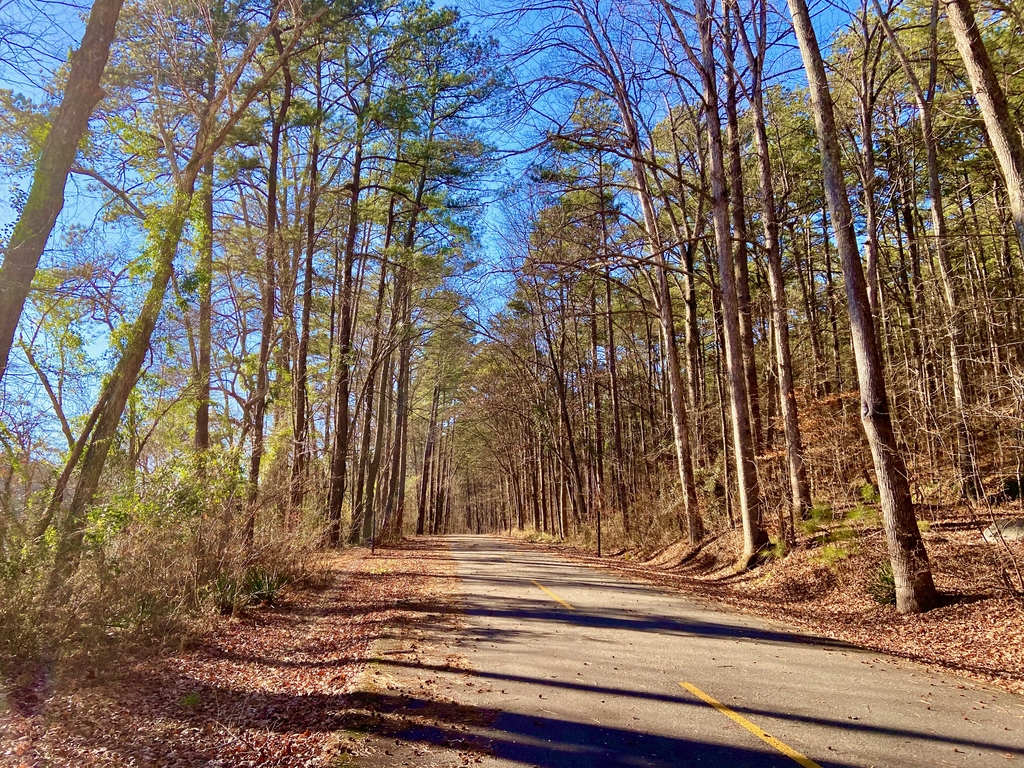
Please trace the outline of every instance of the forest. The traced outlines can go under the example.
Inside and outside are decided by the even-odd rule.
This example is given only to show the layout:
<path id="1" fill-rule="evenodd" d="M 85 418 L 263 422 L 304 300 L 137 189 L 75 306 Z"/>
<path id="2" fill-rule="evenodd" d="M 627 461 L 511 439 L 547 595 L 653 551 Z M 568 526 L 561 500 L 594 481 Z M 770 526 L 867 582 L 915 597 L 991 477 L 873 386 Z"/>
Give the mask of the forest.
<path id="1" fill-rule="evenodd" d="M 734 573 L 813 548 L 847 558 L 857 537 L 875 536 L 873 594 L 902 614 L 938 607 L 929 530 L 968 531 L 1004 595 L 1024 595 L 1019 523 L 1024 445 L 1024 101 L 1024 15 L 1003 0 L 860 0 L 809 7 L 805 0 L 506 1 L 454 8 L 417 0 L 95 0 L 92 7 L 22 0 L 0 5 L 0 156 L 8 199 L 0 210 L 0 656 L 43 654 L 97 637 L 174 632 L 206 611 L 229 613 L 315 575 L 325 552 L 428 534 L 499 533 L 572 543 L 601 555 L 724 546 Z"/>

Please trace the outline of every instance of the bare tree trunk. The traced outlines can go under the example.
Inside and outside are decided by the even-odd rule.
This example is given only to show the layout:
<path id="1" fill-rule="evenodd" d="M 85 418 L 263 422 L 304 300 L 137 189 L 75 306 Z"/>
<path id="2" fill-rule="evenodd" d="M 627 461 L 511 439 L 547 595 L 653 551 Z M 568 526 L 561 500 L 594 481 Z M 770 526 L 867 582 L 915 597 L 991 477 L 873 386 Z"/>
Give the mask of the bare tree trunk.
<path id="1" fill-rule="evenodd" d="M 750 43 L 736 5 L 737 29 L 747 58 L 752 80 L 749 96 L 754 119 L 754 135 L 758 158 L 761 207 L 773 318 L 772 326 L 779 384 L 780 405 L 786 444 L 786 454 L 790 480 L 792 515 L 799 520 L 812 505 L 804 458 L 798 417 L 790 347 L 788 311 L 779 240 L 779 228 L 763 97 L 763 83 L 762 76 L 767 44 L 767 1 L 759 0 L 756 5 L 756 14 L 754 18 L 756 49 Z"/>
<path id="2" fill-rule="evenodd" d="M 414 273 L 408 265 L 404 264 L 396 269 L 396 311 L 400 312 L 400 331 L 396 405 L 395 412 L 395 430 L 391 466 L 391 479 L 384 509 L 384 523 L 400 538 L 403 530 L 408 429 L 409 391 L 411 382 L 412 328 L 412 297 Z M 409 219 L 403 242 L 403 250 L 406 259 L 411 259 L 416 242 L 417 228 L 422 209 L 428 175 L 429 159 L 424 157 L 415 194 L 411 204 Z M 434 127 L 433 122 L 427 130 L 426 141 L 432 141 Z"/>
<path id="3" fill-rule="evenodd" d="M 416 535 L 423 535 L 425 531 L 429 481 L 433 466 L 432 460 L 437 428 L 437 420 L 441 383 L 439 379 L 435 384 L 432 399 L 421 477 L 418 503 L 417 526 Z"/>
<path id="4" fill-rule="evenodd" d="M 374 316 L 373 334 L 364 397 L 362 432 L 353 501 L 352 529 L 349 534 L 349 542 L 355 544 L 361 539 L 370 540 L 371 527 L 367 519 L 371 514 L 372 491 L 368 486 L 368 471 L 371 461 L 370 443 L 373 432 L 373 416 L 376 399 L 384 397 L 383 384 L 379 395 L 377 389 L 379 361 L 382 339 L 382 321 L 386 290 L 387 260 L 381 259 Z M 394 217 L 394 198 L 390 203 L 385 239 L 385 250 L 389 244 Z M 390 360 L 390 350 L 386 358 Z"/>
<path id="5" fill-rule="evenodd" d="M 624 531 L 628 533 L 630 529 L 629 500 L 626 489 L 622 437 L 622 418 L 619 389 L 617 352 L 616 348 L 610 270 L 610 267 L 606 269 L 605 280 L 606 328 L 605 354 L 609 373 L 609 386 L 612 414 L 611 425 L 614 462 L 613 480 L 615 489 L 615 500 L 622 517 Z"/>
<path id="6" fill-rule="evenodd" d="M 341 278 L 341 300 L 339 308 L 339 321 L 336 387 L 335 394 L 335 424 L 327 508 L 328 530 L 328 541 L 331 546 L 339 546 L 341 539 L 341 526 L 342 508 L 347 478 L 350 420 L 351 361 L 353 324 L 353 293 L 355 254 L 359 220 L 359 199 L 362 188 L 363 135 L 360 124 L 353 159 L 351 184 L 349 192 L 349 212 Z"/>
<path id="7" fill-rule="evenodd" d="M 259 478 L 264 450 L 266 405 L 269 394 L 269 368 L 274 329 L 276 298 L 276 263 L 280 249 L 278 229 L 278 203 L 277 199 L 281 137 L 291 100 L 292 82 L 290 67 L 286 62 L 284 69 L 284 81 L 282 99 L 272 125 L 267 194 L 267 230 L 265 260 L 265 276 L 263 292 L 263 316 L 259 352 L 259 360 L 254 398 L 252 451 L 250 459 L 247 489 L 247 514 L 244 534 L 246 543 L 251 544 L 254 538 L 259 490 Z M 274 34 L 279 53 L 283 48 L 279 34 Z"/>
<path id="8" fill-rule="evenodd" d="M 727 197 L 723 139 L 722 135 L 711 15 L 705 0 L 695 0 L 694 10 L 701 43 L 700 73 L 703 86 L 703 94 L 710 160 L 712 215 L 721 288 L 722 313 L 733 432 L 734 452 L 744 536 L 744 548 L 737 563 L 738 569 L 748 568 L 757 558 L 769 541 L 763 522 L 746 376 L 744 367 L 735 269 L 729 223 L 729 202 Z M 680 44 L 686 45 L 685 37 L 667 0 L 663 0 L 662 5 Z"/>
<path id="9" fill-rule="evenodd" d="M 1013 118 L 1004 92 L 983 40 L 969 0 L 943 0 L 958 52 L 963 60 L 975 97 L 984 120 L 990 143 L 999 163 L 1005 184 L 1010 208 L 1022 253 L 1024 257 L 1024 147 L 1019 128 Z"/>
<path id="10" fill-rule="evenodd" d="M 753 334 L 753 325 L 750 290 L 747 218 L 745 207 L 740 141 L 739 120 L 737 108 L 737 80 L 734 63 L 734 45 L 729 13 L 723 9 L 723 39 L 722 44 L 725 54 L 727 137 L 729 162 L 728 173 L 729 206 L 731 217 L 736 289 L 743 371 L 746 382 L 748 411 L 755 455 L 763 449 L 764 441 Z"/>
<path id="11" fill-rule="evenodd" d="M 212 153 L 201 174 L 201 189 L 202 227 L 200 235 L 200 249 L 198 270 L 200 275 L 199 292 L 199 319 L 198 364 L 196 374 L 196 406 L 194 444 L 197 452 L 202 453 L 210 448 L 209 418 L 210 414 L 212 338 L 212 295 L 214 224 L 213 193 L 215 164 Z M 209 69 L 207 84 L 207 100 L 211 103 L 216 94 L 216 69 L 211 59 L 207 65 Z"/>
<path id="12" fill-rule="evenodd" d="M 948 339 L 958 440 L 957 453 L 957 468 L 962 494 L 977 499 L 982 493 L 980 478 L 975 461 L 973 436 L 966 421 L 969 398 L 963 353 L 965 334 L 960 303 L 960 293 L 948 246 L 948 239 L 937 147 L 932 119 L 932 99 L 934 86 L 930 86 L 927 95 L 922 87 L 912 64 L 891 28 L 878 0 L 874 0 L 875 8 L 890 44 L 900 63 L 915 98 L 925 148 L 929 195 L 935 252 L 938 257 Z M 931 80 L 937 65 L 937 36 L 938 0 L 933 0 L 931 22 L 932 37 Z"/>
<path id="13" fill-rule="evenodd" d="M 673 313 L 663 246 L 652 194 L 647 180 L 643 146 L 626 85 L 618 75 L 623 69 L 617 62 L 617 54 L 614 49 L 606 49 L 592 19 L 582 10 L 578 14 L 588 37 L 598 53 L 604 73 L 608 77 L 621 120 L 643 217 L 645 233 L 650 249 L 655 272 L 655 301 L 665 349 L 671 417 L 678 469 L 682 488 L 685 521 L 690 542 L 696 544 L 703 537 L 704 528 L 697 502 L 684 387 L 680 368 Z"/>
<path id="14" fill-rule="evenodd" d="M 314 257 L 317 243 L 316 230 L 316 216 L 319 193 L 318 178 L 320 127 L 320 118 L 313 127 L 308 170 L 309 198 L 306 214 L 305 251 L 301 314 L 301 328 L 296 355 L 294 390 L 294 455 L 291 477 L 291 508 L 290 523 L 294 516 L 301 514 L 305 494 L 306 467 L 309 451 L 309 426 L 307 417 L 308 397 L 308 384 L 307 365 L 312 307 L 314 270 Z M 317 115 L 322 112 L 322 56 L 318 55 L 316 75 Z"/>
<path id="15" fill-rule="evenodd" d="M 596 489 L 597 505 L 602 508 L 605 504 L 605 487 L 606 489 L 604 462 L 605 446 L 602 397 L 599 376 L 599 358 L 597 301 L 596 297 L 597 285 L 596 280 L 590 287 L 590 314 L 589 321 L 591 346 L 592 386 L 592 393 L 594 413 L 594 432 Z"/>
<path id="16" fill-rule="evenodd" d="M 874 55 L 877 29 L 872 29 L 869 23 L 868 0 L 862 0 L 858 21 L 863 47 L 861 53 L 857 100 L 857 118 L 861 135 L 859 145 L 855 141 L 858 158 L 858 169 L 861 178 L 865 216 L 865 265 L 868 299 L 876 324 L 880 318 L 880 298 L 878 278 L 878 266 L 879 254 L 878 215 L 875 193 L 877 182 L 876 164 L 873 140 L 875 103 L 877 99 L 876 72 L 879 56 Z"/>
<path id="17" fill-rule="evenodd" d="M 22 311 L 41 257 L 58 216 L 63 207 L 66 181 L 91 115 L 104 94 L 100 83 L 108 58 L 123 0 L 94 0 L 80 48 L 72 55 L 68 79 L 59 109 L 54 116 L 35 167 L 32 183 L 23 209 L 15 226 L 0 268 L 0 380 L 4 375 Z"/>
<path id="18" fill-rule="evenodd" d="M 569 455 L 569 467 L 571 474 L 571 498 L 577 523 L 585 521 L 587 517 L 587 506 L 584 491 L 584 484 L 575 437 L 567 402 L 567 387 L 563 370 L 555 348 L 556 343 L 551 330 L 545 304 L 546 298 L 542 294 L 536 280 L 534 282 L 534 289 L 549 360 L 554 379 L 556 396 L 558 401 L 560 418 L 565 434 L 566 443 Z M 564 330 L 559 333 L 559 340 L 564 339 Z"/>
<path id="19" fill-rule="evenodd" d="M 861 392 L 861 418 L 871 449 L 880 492 L 883 520 L 896 589 L 897 610 L 903 613 L 918 613 L 934 607 L 938 601 L 925 548 L 918 529 L 906 469 L 892 425 L 879 350 L 853 227 L 853 219 L 842 171 L 841 153 L 831 97 L 821 53 L 805 0 L 788 0 L 794 28 L 806 70 L 821 154 L 825 189 L 845 280 L 852 338 Z"/>
<path id="20" fill-rule="evenodd" d="M 375 499 L 380 467 L 385 450 L 385 441 L 388 419 L 388 407 L 391 390 L 391 381 L 394 373 L 393 356 L 389 350 L 381 366 L 378 402 L 373 453 L 368 465 L 365 483 L 365 500 L 363 504 L 362 527 L 362 540 L 369 540 L 375 535 Z"/>

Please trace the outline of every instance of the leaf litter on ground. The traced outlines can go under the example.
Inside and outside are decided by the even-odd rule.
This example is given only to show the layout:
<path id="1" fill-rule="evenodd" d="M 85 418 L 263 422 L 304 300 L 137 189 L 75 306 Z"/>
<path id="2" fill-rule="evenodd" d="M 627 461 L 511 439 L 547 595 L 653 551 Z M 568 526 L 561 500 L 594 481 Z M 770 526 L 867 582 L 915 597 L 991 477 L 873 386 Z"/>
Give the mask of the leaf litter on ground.
<path id="1" fill-rule="evenodd" d="M 354 711 L 365 712 L 367 703 L 358 679 L 383 639 L 421 621 L 425 605 L 437 610 L 439 596 L 453 593 L 449 584 L 439 589 L 438 581 L 454 573 L 447 553 L 435 546 L 414 543 L 379 549 L 372 555 L 363 548 L 331 554 L 325 587 L 290 591 L 278 604 L 248 611 L 238 618 L 222 618 L 188 650 L 160 653 L 113 650 L 103 661 L 59 663 L 5 691 L 0 703 L 0 766 L 16 768 L 101 765 L 190 767 L 195 766 L 315 766 L 332 764 L 348 747 Z"/>

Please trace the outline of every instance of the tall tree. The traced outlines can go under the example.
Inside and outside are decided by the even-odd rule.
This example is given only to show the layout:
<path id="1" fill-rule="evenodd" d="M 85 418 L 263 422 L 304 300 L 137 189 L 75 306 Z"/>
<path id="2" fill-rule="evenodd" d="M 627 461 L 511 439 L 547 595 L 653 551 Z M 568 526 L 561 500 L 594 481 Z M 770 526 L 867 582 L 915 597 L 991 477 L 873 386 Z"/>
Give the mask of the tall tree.
<path id="1" fill-rule="evenodd" d="M 989 141 L 996 156 L 1001 170 L 1021 252 L 1024 256 L 1024 140 L 1010 110 L 1010 106 L 981 34 L 970 0 L 943 0 L 957 49 L 964 64 L 980 111 L 984 120 Z"/>
<path id="2" fill-rule="evenodd" d="M 883 521 L 896 590 L 897 609 L 902 613 L 915 613 L 929 610 L 937 605 L 938 600 L 926 551 L 917 524 L 906 467 L 892 424 L 880 353 L 854 230 L 853 218 L 843 174 L 839 139 L 831 94 L 819 45 L 805 0 L 787 0 L 807 77 L 821 155 L 825 191 L 845 282 L 852 338 L 860 387 L 861 419 L 871 450 L 880 493 Z"/>
<path id="3" fill-rule="evenodd" d="M 69 173 L 95 107 L 104 96 L 100 83 L 124 0 L 94 0 L 80 48 L 71 57 L 71 65 L 61 104 L 53 117 L 37 161 L 30 190 L 5 252 L 0 271 L 0 380 L 4 374 L 24 305 L 41 258 L 57 218 L 64 205 L 64 191 Z"/>

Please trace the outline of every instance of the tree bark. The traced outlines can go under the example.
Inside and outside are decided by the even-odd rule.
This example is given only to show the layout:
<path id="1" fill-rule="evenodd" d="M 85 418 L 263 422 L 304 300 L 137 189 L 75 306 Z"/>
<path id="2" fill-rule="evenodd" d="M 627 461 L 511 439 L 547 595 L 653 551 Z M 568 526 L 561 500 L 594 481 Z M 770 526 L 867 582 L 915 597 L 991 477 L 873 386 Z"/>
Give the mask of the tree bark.
<path id="1" fill-rule="evenodd" d="M 806 71 L 822 160 L 824 184 L 845 282 L 852 338 L 861 394 L 861 417 L 871 450 L 880 493 L 883 521 L 896 588 L 897 610 L 902 613 L 918 613 L 936 606 L 938 601 L 925 548 L 918 529 L 906 469 L 892 425 L 878 344 L 868 299 L 866 283 L 857 247 L 848 195 L 842 171 L 841 154 L 832 101 L 821 53 L 805 0 L 787 0 Z"/>
<path id="2" fill-rule="evenodd" d="M 198 363 L 196 373 L 196 406 L 194 443 L 196 451 L 202 453 L 210 448 L 209 420 L 210 416 L 212 329 L 212 282 L 213 260 L 213 195 L 214 161 L 212 156 L 203 169 L 200 194 L 203 220 L 200 240 L 199 269 L 200 276 L 199 297 Z"/>
<path id="3" fill-rule="evenodd" d="M 254 538 L 259 490 L 259 478 L 264 450 L 266 406 L 270 388 L 269 373 L 271 346 L 273 342 L 276 301 L 276 264 L 279 252 L 278 215 L 278 185 L 281 139 L 292 96 L 292 80 L 290 67 L 287 62 L 284 67 L 284 78 L 282 100 L 272 123 L 267 194 L 267 231 L 265 251 L 265 274 L 263 292 L 263 315 L 259 351 L 259 359 L 254 397 L 252 450 L 250 458 L 247 488 L 247 514 L 244 535 L 246 544 L 250 546 Z M 275 32 L 275 41 L 279 54 L 284 53 L 279 34 Z"/>
<path id="4" fill-rule="evenodd" d="M 729 13 L 725 9 L 722 22 L 723 36 L 722 46 L 725 52 L 726 104 L 728 159 L 728 203 L 731 217 L 736 289 L 743 371 L 746 382 L 748 411 L 755 455 L 761 452 L 764 442 L 754 342 L 750 287 L 747 217 L 744 196 L 737 94 L 738 85 L 734 62 L 734 45 Z"/>
<path id="5" fill-rule="evenodd" d="M 433 470 L 433 454 L 437 428 L 437 419 L 441 384 L 439 379 L 435 384 L 432 399 L 423 462 L 418 499 L 417 522 L 417 535 L 423 535 L 426 529 L 427 511 L 427 504 L 429 496 L 429 485 L 430 475 Z"/>
<path id="6" fill-rule="evenodd" d="M 312 128 L 312 132 L 308 173 L 309 188 L 306 215 L 305 250 L 301 313 L 301 328 L 296 353 L 294 390 L 294 439 L 289 522 L 294 522 L 294 518 L 301 514 L 305 493 L 306 467 L 309 451 L 309 428 L 307 416 L 308 398 L 308 376 L 307 369 L 312 307 L 314 272 L 314 257 L 317 245 L 316 218 L 319 193 L 319 147 L 322 107 L 322 58 L 318 56 L 316 73 L 317 121 Z"/>
<path id="7" fill-rule="evenodd" d="M 614 63 L 617 55 L 614 49 L 606 50 L 591 18 L 580 9 L 578 15 L 599 57 L 603 71 L 612 88 L 612 94 L 620 117 L 642 213 L 645 233 L 654 267 L 654 299 L 660 325 L 665 352 L 669 394 L 669 404 L 678 470 L 682 487 L 683 511 L 689 542 L 697 544 L 704 535 L 704 527 L 698 506 L 693 470 L 687 411 L 685 401 L 685 389 L 681 373 L 674 323 L 674 318 L 663 246 L 652 194 L 647 180 L 643 146 L 627 87 L 617 74 L 624 70 Z"/>
<path id="8" fill-rule="evenodd" d="M 960 291 L 948 247 L 948 236 L 938 157 L 938 148 L 932 120 L 932 87 L 926 94 L 906 53 L 890 26 L 878 0 L 874 0 L 875 9 L 890 44 L 899 61 L 915 99 L 925 150 L 934 250 L 938 258 L 950 358 L 957 434 L 958 438 L 956 467 L 962 493 L 969 498 L 978 498 L 982 493 L 981 482 L 975 460 L 974 439 L 967 422 L 967 410 L 969 402 L 965 364 L 963 357 L 965 338 L 962 315 Z M 932 7 L 932 68 L 937 65 L 935 58 L 938 0 L 934 0 Z"/>
<path id="9" fill-rule="evenodd" d="M 1024 147 L 1019 128 L 1012 116 L 1008 102 L 979 30 L 970 0 L 943 0 L 957 49 L 963 61 L 985 124 L 991 146 L 1000 166 L 1021 252 L 1024 257 Z"/>
<path id="10" fill-rule="evenodd" d="M 327 509 L 328 531 L 328 541 L 331 546 L 338 546 L 341 541 L 342 506 L 346 488 L 348 462 L 350 414 L 351 365 L 353 322 L 353 295 L 355 252 L 359 221 L 359 200 L 362 188 L 363 135 L 360 124 L 356 141 L 349 194 L 349 212 L 340 287 L 339 326 L 337 346 L 337 372 L 335 389 L 334 440 L 332 454 Z"/>
<path id="11" fill-rule="evenodd" d="M 758 0 L 755 21 L 755 46 L 751 45 L 738 10 L 735 4 L 738 33 L 746 55 L 751 75 L 749 98 L 753 114 L 755 144 L 758 158 L 759 183 L 761 196 L 761 208 L 773 319 L 772 323 L 779 388 L 780 409 L 782 417 L 790 482 L 792 515 L 796 519 L 801 519 L 812 504 L 803 453 L 796 401 L 790 345 L 788 311 L 779 240 L 779 228 L 764 105 L 762 76 L 767 44 L 767 1 Z"/>
<path id="12" fill-rule="evenodd" d="M 713 227 L 721 287 L 722 314 L 733 432 L 733 445 L 745 546 L 736 567 L 745 570 L 757 559 L 769 540 L 763 522 L 746 374 L 744 365 L 735 268 L 731 240 L 725 166 L 711 16 L 706 0 L 695 0 L 694 9 L 701 44 L 700 67 L 711 166 L 710 171 Z M 680 44 L 686 45 L 683 33 L 667 0 L 663 0 L 662 5 Z"/>

